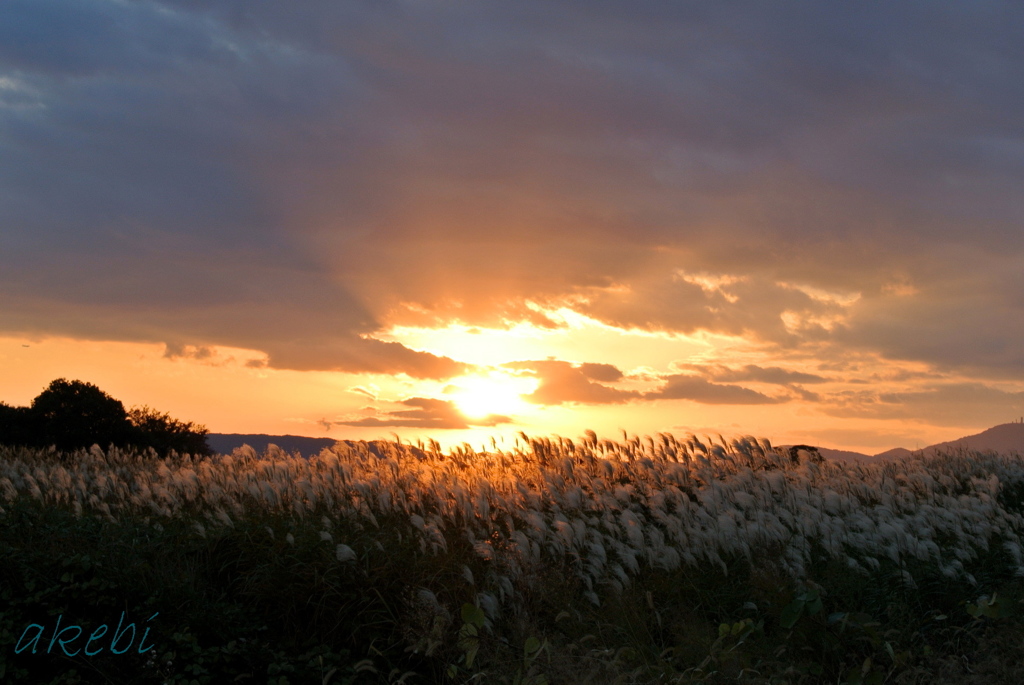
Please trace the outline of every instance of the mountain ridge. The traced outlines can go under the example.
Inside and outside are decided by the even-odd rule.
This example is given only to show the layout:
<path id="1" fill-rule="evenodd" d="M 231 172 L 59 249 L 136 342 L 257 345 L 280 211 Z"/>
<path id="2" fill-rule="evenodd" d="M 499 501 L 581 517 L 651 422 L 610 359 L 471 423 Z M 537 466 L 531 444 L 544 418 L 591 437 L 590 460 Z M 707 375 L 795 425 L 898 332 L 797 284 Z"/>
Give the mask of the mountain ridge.
<path id="1" fill-rule="evenodd" d="M 846 450 L 841 450 L 817 446 L 819 453 L 827 459 L 851 462 L 866 463 L 902 458 L 918 453 L 933 454 L 941 450 L 953 450 L 962 449 L 1011 453 L 1016 452 L 1024 454 L 1024 423 L 1014 422 L 994 426 L 979 433 L 913 450 L 897 447 L 872 455 Z M 363 441 L 339 440 L 334 438 L 284 435 L 222 433 L 211 433 L 206 435 L 208 444 L 213 451 L 223 454 L 230 454 L 233 449 L 247 444 L 259 453 L 265 452 L 271 443 L 288 453 L 296 452 L 308 457 L 339 442 L 350 444 L 358 442 L 368 442 L 374 444 L 381 441 Z M 788 449 L 791 445 L 778 445 L 779 449 Z"/>
<path id="2" fill-rule="evenodd" d="M 857 452 L 818 447 L 819 453 L 827 459 L 864 463 L 868 463 L 901 458 L 920 453 L 932 455 L 940 451 L 964 449 L 976 451 L 991 451 L 1003 453 L 1011 453 L 1018 452 L 1024 455 L 1024 423 L 1014 422 L 994 426 L 979 433 L 931 445 L 915 450 L 898 447 L 872 455 Z M 778 446 L 783 449 L 790 446 Z"/>

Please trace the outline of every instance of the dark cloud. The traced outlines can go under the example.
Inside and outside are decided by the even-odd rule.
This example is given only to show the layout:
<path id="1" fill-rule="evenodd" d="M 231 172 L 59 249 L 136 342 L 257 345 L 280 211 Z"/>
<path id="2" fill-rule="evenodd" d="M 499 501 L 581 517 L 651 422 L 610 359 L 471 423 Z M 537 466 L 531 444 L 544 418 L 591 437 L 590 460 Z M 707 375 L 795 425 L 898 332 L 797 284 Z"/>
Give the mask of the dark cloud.
<path id="1" fill-rule="evenodd" d="M 769 404 L 783 401 L 737 385 L 717 384 L 695 376 L 680 374 L 667 376 L 665 385 L 661 389 L 643 394 L 646 400 L 673 399 L 685 399 L 704 404 Z"/>
<path id="2" fill-rule="evenodd" d="M 556 360 L 540 360 L 515 362 L 504 364 L 505 368 L 530 371 L 539 379 L 540 383 L 534 392 L 523 396 L 525 400 L 539 404 L 556 405 L 567 403 L 592 404 L 614 404 L 623 403 L 640 397 L 640 393 L 613 388 L 596 381 L 594 379 L 610 382 L 621 379 L 623 375 L 614 365 L 588 363 L 576 365 L 566 361 Z"/>
<path id="3" fill-rule="evenodd" d="M 794 387 L 792 390 L 796 397 L 804 401 L 817 403 L 821 401 L 822 397 L 821 394 L 798 387 Z"/>
<path id="4" fill-rule="evenodd" d="M 904 296 L 889 294 L 873 298 L 857 309 L 848 327 L 837 336 L 838 343 L 879 349 L 891 358 L 924 361 L 946 370 L 961 369 L 993 379 L 1024 378 L 1024 347 L 1017 342 L 1024 337 L 1024 297 L 1024 258 L 1011 252 L 1009 256 L 983 255 L 974 250 L 964 249 L 956 256 L 956 268 L 946 268 L 922 286 L 917 294 Z"/>
<path id="5" fill-rule="evenodd" d="M 403 373 L 415 378 L 443 379 L 458 375 L 473 367 L 445 357 L 409 349 L 399 343 L 360 338 L 339 337 L 333 338 L 311 339 L 271 340 L 263 345 L 269 353 L 269 365 L 278 368 L 301 370 L 333 370 L 354 373 L 394 374 Z"/>
<path id="6" fill-rule="evenodd" d="M 69 329 L 86 338 L 164 342 L 169 356 L 180 356 L 184 350 L 203 350 L 213 344 L 259 350 L 266 354 L 265 367 L 299 370 L 333 370 L 357 373 L 405 374 L 417 378 L 449 378 L 472 367 L 432 353 L 411 350 L 398 343 L 380 341 L 362 335 L 375 328 L 358 305 L 327 283 L 322 291 L 306 291 L 308 275 L 296 271 L 294 282 L 278 271 L 268 269 L 265 279 L 235 286 L 214 274 L 218 287 L 211 286 L 209 300 L 203 301 L 203 288 L 194 281 L 183 283 L 177 297 L 159 290 L 161 278 L 172 269 L 154 269 L 152 280 L 139 286 L 152 292 L 151 304 L 131 303 L 133 293 L 124 274 L 113 274 L 108 280 L 84 277 L 85 269 L 73 269 L 58 276 L 71 282 L 78 271 L 83 275 L 82 285 L 63 302 L 44 297 L 53 284 L 39 283 L 39 293 L 0 293 L 0 307 L 11 330 L 64 336 Z"/>
<path id="7" fill-rule="evenodd" d="M 659 389 L 647 392 L 620 389 L 603 384 L 624 379 L 623 373 L 611 364 L 575 364 L 565 361 L 549 359 L 541 361 L 524 361 L 505 364 L 506 368 L 531 372 L 541 380 L 538 388 L 523 399 L 540 404 L 554 405 L 566 403 L 591 404 L 616 404 L 634 401 L 646 401 L 684 399 L 706 404 L 764 404 L 788 401 L 784 398 L 774 398 L 737 385 L 714 383 L 694 375 L 676 374 L 661 378 L 664 382 Z M 793 391 L 807 399 L 818 396 L 795 388 Z M 599 376 L 604 383 L 594 381 Z"/>
<path id="8" fill-rule="evenodd" d="M 349 392 L 366 396 L 373 400 L 377 400 L 377 393 L 372 389 L 365 388 L 361 386 L 354 386 L 356 387 L 349 388 Z"/>
<path id="9" fill-rule="evenodd" d="M 141 3 L 117 4 L 79 0 L 12 0 L 3 7 L 4 20 L 0 25 L 0 63 L 21 72 L 68 77 L 80 77 L 112 72 L 142 73 L 165 66 L 169 55 L 188 54 L 207 59 L 214 57 L 217 51 L 209 36 L 180 18 L 159 14 L 153 6 Z"/>
<path id="10" fill-rule="evenodd" d="M 762 367 L 757 365 L 749 364 L 742 367 L 733 368 L 721 366 L 682 365 L 680 368 L 703 373 L 714 380 L 728 382 L 746 382 L 750 381 L 788 386 L 793 384 L 822 383 L 828 381 L 825 377 L 815 374 L 793 371 L 777 367 Z"/>
<path id="11" fill-rule="evenodd" d="M 353 420 L 331 421 L 330 425 L 340 425 L 358 427 L 395 427 L 441 429 L 464 429 L 474 426 L 493 426 L 501 424 L 512 423 L 512 419 L 502 415 L 490 415 L 481 419 L 472 420 L 460 413 L 453 402 L 429 398 L 415 397 L 400 401 L 404 405 L 413 409 L 386 412 L 382 417 L 369 417 Z"/>
<path id="12" fill-rule="evenodd" d="M 169 359 L 182 358 L 192 359 L 199 361 L 210 360 L 215 357 L 215 353 L 212 348 L 204 346 L 189 346 L 178 344 L 165 344 L 164 357 Z"/>
<path id="13" fill-rule="evenodd" d="M 866 418 L 899 420 L 916 419 L 944 426 L 988 426 L 1004 423 L 1024 413 L 1024 392 L 1009 391 L 977 382 L 952 382 L 940 384 L 932 384 L 902 392 L 846 391 L 823 397 L 821 407 L 826 414 L 848 418 Z"/>
<path id="14" fill-rule="evenodd" d="M 579 366 L 580 372 L 588 378 L 605 383 L 617 382 L 623 378 L 623 372 L 612 364 L 598 363 L 584 363 Z"/>
<path id="15" fill-rule="evenodd" d="M 525 303 L 573 307 L 607 324 L 651 330 L 740 334 L 787 349 L 804 346 L 834 357 L 851 348 L 999 377 L 1024 378 L 1020 345 L 1024 307 L 1021 183 L 1024 179 L 1023 7 L 967 2 L 825 6 L 807 1 L 787 4 L 582 3 L 309 2 L 301 13 L 277 4 L 244 1 L 112 3 L 95 0 L 10 0 L 0 4 L 0 327 L 5 332 L 165 342 L 173 346 L 237 345 L 264 351 L 272 367 L 389 372 L 436 377 L 459 371 L 455 362 L 365 340 L 389 322 L 453 319 L 484 326 L 526 320 L 548 327 L 560 325 Z M 611 402 L 629 399 L 609 371 L 578 370 L 583 380 L 561 379 L 543 390 L 548 401 Z M 679 278 L 680 269 L 739 278 L 719 288 Z"/>

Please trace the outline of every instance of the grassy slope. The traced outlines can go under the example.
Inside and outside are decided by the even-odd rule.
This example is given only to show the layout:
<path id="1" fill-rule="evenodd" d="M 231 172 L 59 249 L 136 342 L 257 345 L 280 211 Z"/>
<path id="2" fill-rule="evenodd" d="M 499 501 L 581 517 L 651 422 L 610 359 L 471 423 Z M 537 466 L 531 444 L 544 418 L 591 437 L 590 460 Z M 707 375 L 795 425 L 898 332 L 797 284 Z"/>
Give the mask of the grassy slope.
<path id="1" fill-rule="evenodd" d="M 0 668 L 4 682 L 276 682 L 461 682 L 558 683 L 737 682 L 845 682 L 862 672 L 864 682 L 1019 682 L 1022 631 L 1017 612 L 1021 590 L 1013 557 L 995 538 L 962 563 L 977 585 L 943 575 L 930 560 L 880 555 L 879 568 L 857 572 L 812 536 L 801 575 L 786 564 L 783 546 L 768 540 L 749 555 L 721 550 L 721 565 L 707 558 L 674 566 L 647 557 L 633 571 L 610 550 L 631 534 L 596 514 L 631 512 L 644 520 L 645 545 L 653 534 L 658 481 L 674 472 L 669 458 L 631 445 L 577 446 L 537 442 L 505 459 L 509 480 L 482 501 L 469 488 L 483 474 L 470 454 L 433 454 L 414 463 L 399 445 L 392 455 L 361 454 L 353 447 L 318 466 L 245 457 L 230 465 L 177 458 L 155 463 L 129 455 L 6 453 L 0 457 L 0 592 Z M 70 657 L 13 652 L 24 626 L 78 623 L 88 629 L 117 620 L 122 611 L 141 625 L 150 614 L 152 652 Z M 707 480 L 693 479 L 694 512 L 716 506 L 705 498 L 712 483 L 733 483 L 740 469 L 751 479 L 783 470 L 796 485 L 813 476 L 813 465 L 794 466 L 748 444 L 732 446 L 730 461 L 749 456 L 749 465 L 700 466 Z M 600 573 L 587 574 L 587 545 L 558 544 L 557 512 L 605 531 L 609 562 Z M 951 493 L 985 508 L 983 460 L 964 454 L 932 468 L 961 474 Z M 984 509 L 989 517 L 1022 511 L 1016 463 L 1003 467 L 998 509 Z M 531 529 L 530 508 L 508 506 L 519 484 L 548 532 Z M 317 467 L 339 474 L 334 500 L 317 488 Z M 698 473 L 697 452 L 679 447 L 674 464 L 692 458 L 690 477 Z M 511 529 L 529 532 L 539 550 L 524 550 Z M 424 485 L 428 473 L 453 473 L 462 479 Z M 450 506 L 427 496 L 446 492 L 463 504 Z M 246 490 L 253 483 L 266 483 L 276 494 Z M 577 490 L 590 499 L 571 500 Z"/>

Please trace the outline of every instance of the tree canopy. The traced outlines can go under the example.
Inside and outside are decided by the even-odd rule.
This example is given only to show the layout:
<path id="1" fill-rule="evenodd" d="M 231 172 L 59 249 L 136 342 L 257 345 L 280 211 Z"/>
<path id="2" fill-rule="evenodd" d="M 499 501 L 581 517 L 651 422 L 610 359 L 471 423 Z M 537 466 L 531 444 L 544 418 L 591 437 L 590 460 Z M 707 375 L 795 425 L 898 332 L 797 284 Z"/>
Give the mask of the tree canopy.
<path id="1" fill-rule="evenodd" d="M 33 400 L 29 407 L 13 407 L 0 402 L 0 444 L 42 447 L 54 446 L 60 451 L 66 452 L 98 445 L 103 448 L 111 446 L 141 449 L 152 448 L 162 456 L 172 450 L 182 453 L 208 455 L 212 453 L 206 442 L 207 429 L 203 426 L 180 421 L 147 406 L 126 409 L 122 403 L 90 383 L 60 378 L 55 380 Z"/>

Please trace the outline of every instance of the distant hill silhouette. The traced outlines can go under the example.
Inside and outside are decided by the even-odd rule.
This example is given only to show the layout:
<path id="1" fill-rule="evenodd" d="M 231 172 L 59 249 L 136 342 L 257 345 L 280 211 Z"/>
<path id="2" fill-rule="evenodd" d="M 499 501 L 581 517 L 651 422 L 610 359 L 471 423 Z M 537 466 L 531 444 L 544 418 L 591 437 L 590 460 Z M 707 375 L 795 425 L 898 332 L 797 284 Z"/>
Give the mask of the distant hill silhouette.
<path id="1" fill-rule="evenodd" d="M 220 454 L 229 454 L 235 449 L 249 444 L 259 455 L 265 452 L 272 443 L 287 453 L 299 453 L 302 457 L 309 458 L 320 453 L 322 449 L 342 443 L 350 447 L 366 446 L 371 453 L 381 456 L 388 453 L 388 441 L 382 440 L 358 441 L 288 435 L 244 434 L 207 434 L 207 443 L 214 452 Z M 420 449 L 411 445 L 406 448 L 414 454 L 421 455 L 426 454 Z"/>
<path id="2" fill-rule="evenodd" d="M 1024 455 L 1024 423 L 999 424 L 978 434 L 928 446 L 916 451 L 898 447 L 873 455 L 869 455 L 857 452 L 831 449 L 822 447 L 817 448 L 819 452 L 825 459 L 859 463 L 868 463 L 903 458 L 916 453 L 934 454 L 941 450 L 967 449 L 977 451 L 992 451 L 1002 453 L 1011 453 L 1018 452 Z M 780 448 L 786 449 L 790 446 L 780 446 Z"/>
<path id="3" fill-rule="evenodd" d="M 903 448 L 898 448 L 874 456 L 854 451 L 833 449 L 824 447 L 817 447 L 819 454 L 827 460 L 834 461 L 841 461 L 855 463 L 870 463 L 898 456 L 904 456 L 901 454 L 892 454 L 900 452 Z M 775 448 L 785 451 L 789 451 L 790 445 L 780 445 Z M 912 452 L 904 450 L 909 455 Z"/>
<path id="4" fill-rule="evenodd" d="M 230 454 L 234 449 L 247 444 L 253 448 L 257 453 L 264 453 L 271 443 L 288 453 L 299 452 L 302 456 L 307 457 L 317 454 L 324 448 L 333 446 L 338 440 L 330 438 L 322 438 L 288 435 L 246 434 L 228 434 L 210 433 L 206 435 L 207 443 L 214 452 L 221 454 Z"/>
<path id="5" fill-rule="evenodd" d="M 957 449 L 961 448 L 978 451 L 991 451 L 1009 453 L 1018 452 L 1024 454 L 1024 423 L 1009 423 L 995 426 L 977 434 L 942 443 L 937 444 L 924 448 L 924 453 L 931 453 L 944 449 Z"/>
<path id="6" fill-rule="evenodd" d="M 903 458 L 909 456 L 914 453 L 914 451 L 901 447 L 897 447 L 874 455 L 873 459 L 890 459 Z"/>
<path id="7" fill-rule="evenodd" d="M 878 457 L 865 454 L 853 451 L 824 448 L 819 448 L 819 452 L 828 460 L 834 460 L 850 462 L 865 463 L 869 463 L 878 460 Z"/>
<path id="8" fill-rule="evenodd" d="M 939 450 L 964 448 L 970 450 L 1008 453 L 1019 452 L 1024 455 L 1024 423 L 1009 423 L 995 426 L 980 433 L 914 450 L 898 447 L 873 455 L 850 451 L 818 447 L 818 451 L 825 459 L 859 463 L 867 463 L 902 458 L 918 452 L 933 454 Z M 287 435 L 247 434 L 230 434 L 210 433 L 205 436 L 209 447 L 216 453 L 229 454 L 236 448 L 248 444 L 258 453 L 263 453 L 271 443 L 289 453 L 297 452 L 307 458 L 317 454 L 324 448 L 342 442 L 352 445 L 363 441 L 336 440 L 332 438 L 323 438 Z M 383 452 L 383 441 L 368 441 L 373 452 Z M 788 446 L 776 446 L 788 450 Z"/>

